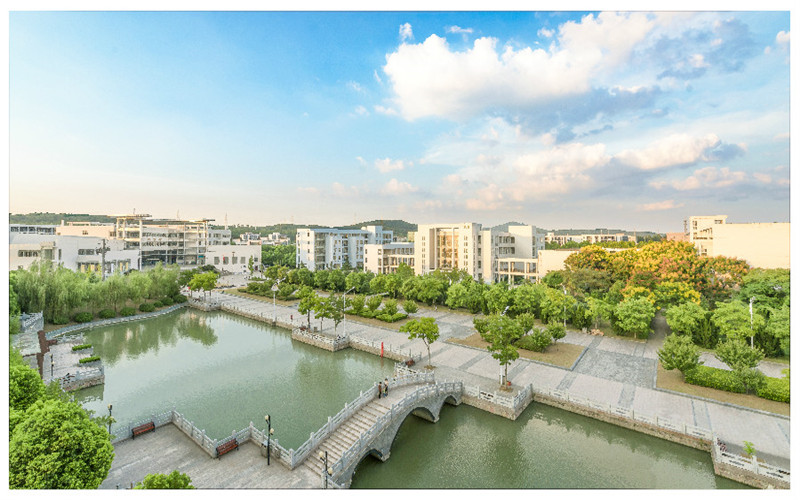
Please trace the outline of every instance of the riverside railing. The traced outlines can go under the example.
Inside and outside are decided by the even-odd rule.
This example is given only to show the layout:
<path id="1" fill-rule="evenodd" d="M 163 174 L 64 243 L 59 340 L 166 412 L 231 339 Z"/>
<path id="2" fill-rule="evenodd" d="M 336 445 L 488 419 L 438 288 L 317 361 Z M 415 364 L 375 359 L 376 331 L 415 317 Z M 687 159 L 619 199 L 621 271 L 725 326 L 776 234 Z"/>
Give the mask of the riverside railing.
<path id="1" fill-rule="evenodd" d="M 56 337 L 69 333 L 100 327 L 113 325 L 133 321 L 147 319 L 168 313 L 186 306 L 188 303 L 180 303 L 160 310 L 147 313 L 136 314 L 131 316 L 119 317 L 89 322 L 70 326 L 51 331 L 46 334 L 46 339 L 51 340 Z"/>
<path id="2" fill-rule="evenodd" d="M 715 437 L 712 442 L 712 451 L 716 462 L 725 464 L 744 469 L 751 472 L 784 482 L 790 484 L 790 471 L 761 461 L 754 455 L 747 457 L 736 455 L 727 451 L 721 441 Z"/>
<path id="3" fill-rule="evenodd" d="M 293 328 L 292 333 L 293 336 L 302 337 L 308 340 L 313 344 L 314 342 L 329 346 L 333 352 L 348 346 L 349 342 L 347 338 L 339 336 L 335 337 L 329 336 L 323 334 L 311 332 L 302 328 Z"/>
<path id="4" fill-rule="evenodd" d="M 40 312 L 29 315 L 23 314 L 20 318 L 20 330 L 22 333 L 33 332 L 35 333 L 41 331 L 44 327 L 43 312 Z"/>
<path id="5" fill-rule="evenodd" d="M 104 369 L 102 365 L 101 366 L 86 368 L 82 368 L 74 374 L 72 373 L 57 378 L 62 389 L 66 391 L 72 390 L 73 387 L 80 386 L 83 382 L 100 378 L 104 376 Z"/>
<path id="6" fill-rule="evenodd" d="M 311 433 L 309 439 L 296 450 L 290 448 L 289 455 L 290 467 L 293 469 L 304 461 L 319 445 L 323 441 L 344 422 L 360 410 L 376 397 L 377 391 L 377 382 L 365 392 L 361 391 L 360 396 L 350 403 L 345 403 L 345 407 L 332 417 L 328 417 L 328 421 L 316 433 Z M 430 384 L 434 382 L 434 376 L 432 372 L 426 372 L 392 379 L 389 383 L 390 388 L 398 387 L 415 384 Z"/>
<path id="7" fill-rule="evenodd" d="M 384 414 L 366 431 L 360 435 L 358 440 L 347 450 L 343 453 L 339 460 L 330 467 L 333 473 L 330 477 L 331 482 L 336 483 L 336 487 L 343 487 L 334 477 L 338 476 L 350 465 L 353 460 L 358 460 L 370 445 L 373 439 L 389 427 L 396 417 L 405 417 L 405 411 L 417 405 L 420 400 L 432 396 L 438 396 L 449 393 L 463 391 L 463 382 L 446 382 L 424 386 L 405 396 L 391 407 L 389 412 Z"/>
<path id="8" fill-rule="evenodd" d="M 411 349 L 406 350 L 402 350 L 391 345 L 377 341 L 373 341 L 363 337 L 351 335 L 349 337 L 351 347 L 354 343 L 367 348 L 361 350 L 375 351 L 375 353 L 380 353 L 382 344 L 383 344 L 383 351 L 385 356 L 394 359 L 409 360 L 413 359 L 416 363 L 420 360 L 422 356 L 421 352 L 414 356 Z"/>

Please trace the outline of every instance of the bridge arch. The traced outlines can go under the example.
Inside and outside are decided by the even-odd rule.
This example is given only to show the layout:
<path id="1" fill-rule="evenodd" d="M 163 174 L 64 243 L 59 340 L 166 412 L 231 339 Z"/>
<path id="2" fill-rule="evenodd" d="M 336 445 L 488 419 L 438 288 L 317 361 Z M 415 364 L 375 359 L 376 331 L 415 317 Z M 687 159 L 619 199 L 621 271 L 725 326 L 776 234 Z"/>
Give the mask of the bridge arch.
<path id="1" fill-rule="evenodd" d="M 354 473 L 358 466 L 367 456 L 371 455 L 384 462 L 389 459 L 392 445 L 401 426 L 411 414 L 434 423 L 438 421 L 441 409 L 445 403 L 453 405 L 461 405 L 461 385 L 459 384 L 457 390 L 453 389 L 440 392 L 436 391 L 425 395 L 404 408 L 397 411 L 383 429 L 362 446 L 362 451 L 349 460 L 343 460 L 340 470 L 334 473 L 332 479 L 341 485 L 349 487 Z"/>

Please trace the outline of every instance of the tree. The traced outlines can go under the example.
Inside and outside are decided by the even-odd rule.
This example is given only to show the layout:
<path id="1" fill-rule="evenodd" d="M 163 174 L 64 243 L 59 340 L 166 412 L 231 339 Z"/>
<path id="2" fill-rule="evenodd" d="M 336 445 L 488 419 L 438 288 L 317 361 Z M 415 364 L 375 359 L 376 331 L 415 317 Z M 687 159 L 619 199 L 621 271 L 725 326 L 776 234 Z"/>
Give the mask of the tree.
<path id="1" fill-rule="evenodd" d="M 786 356 L 790 356 L 790 306 L 787 300 L 780 309 L 772 309 L 766 328 L 766 332 L 779 340 L 781 349 Z"/>
<path id="2" fill-rule="evenodd" d="M 504 374 L 503 381 L 507 381 L 508 365 L 519 357 L 519 353 L 513 342 L 522 336 L 522 327 L 514 320 L 506 316 L 493 315 L 489 319 L 486 332 L 480 334 L 483 340 L 489 343 L 487 347 L 488 351 L 492 353 L 492 357 L 498 360 L 499 364 L 504 367 Z"/>
<path id="3" fill-rule="evenodd" d="M 114 454 L 107 431 L 91 420 L 85 410 L 76 403 L 57 400 L 36 401 L 27 411 L 24 418 L 13 430 L 9 444 L 9 486 L 13 488 L 36 489 L 93 489 L 98 487 L 106 477 L 110 469 Z"/>
<path id="4" fill-rule="evenodd" d="M 13 410 L 24 412 L 34 403 L 44 395 L 45 387 L 43 382 L 37 371 L 26 364 L 21 363 L 12 363 L 9 368 L 9 408 Z"/>
<path id="5" fill-rule="evenodd" d="M 412 314 L 418 311 L 418 307 L 416 303 L 412 300 L 407 300 L 402 303 L 402 306 L 404 310 L 407 314 Z"/>
<path id="6" fill-rule="evenodd" d="M 101 287 L 107 303 L 112 305 L 115 312 L 118 312 L 118 307 L 128 299 L 130 295 L 128 283 L 121 274 L 116 273 L 104 280 L 102 283 Z"/>
<path id="7" fill-rule="evenodd" d="M 21 313 L 16 294 L 12 283 L 13 279 L 13 274 L 10 275 L 9 292 L 9 334 L 12 335 L 19 333 L 20 329 L 20 315 Z"/>
<path id="8" fill-rule="evenodd" d="M 528 332 L 532 330 L 535 324 L 535 318 L 533 314 L 529 313 L 523 313 L 518 315 L 515 319 L 519 324 L 522 329 L 524 335 L 528 333 Z"/>
<path id="9" fill-rule="evenodd" d="M 512 302 L 510 310 L 517 315 L 524 313 L 530 313 L 537 317 L 541 317 L 541 303 L 545 295 L 547 287 L 543 285 L 526 283 L 514 289 L 512 293 Z"/>
<path id="10" fill-rule="evenodd" d="M 328 304 L 328 317 L 334 321 L 334 331 L 335 333 L 339 323 L 344 319 L 345 301 L 344 297 L 331 294 L 326 301 Z"/>
<path id="11" fill-rule="evenodd" d="M 196 274 L 189 283 L 189 288 L 193 290 L 203 290 L 204 295 L 212 290 L 216 287 L 217 280 L 219 276 L 217 273 L 209 271 L 204 273 Z"/>
<path id="12" fill-rule="evenodd" d="M 430 345 L 436 341 L 439 337 L 439 327 L 434 318 L 428 317 L 424 317 L 417 319 L 413 319 L 400 327 L 399 331 L 405 333 L 409 333 L 408 340 L 421 339 L 425 344 L 428 352 L 429 364 L 428 368 L 432 368 L 431 363 Z"/>
<path id="13" fill-rule="evenodd" d="M 490 314 L 499 314 L 504 312 L 505 308 L 509 306 L 511 298 L 505 283 L 501 282 L 502 283 L 495 283 L 486 288 L 483 293 L 485 302 L 488 310 Z"/>
<path id="14" fill-rule="evenodd" d="M 296 293 L 300 300 L 298 304 L 298 312 L 307 315 L 307 326 L 309 330 L 311 328 L 310 321 L 310 313 L 315 310 L 318 300 L 317 294 L 311 286 L 305 285 Z"/>
<path id="15" fill-rule="evenodd" d="M 667 309 L 666 314 L 666 320 L 671 331 L 677 335 L 687 336 L 691 337 L 694 331 L 698 329 L 705 318 L 706 310 L 695 302 L 690 301 L 675 305 Z"/>
<path id="16" fill-rule="evenodd" d="M 350 301 L 351 310 L 353 314 L 360 315 L 363 310 L 364 310 L 366 302 L 366 298 L 363 294 L 358 294 L 351 298 Z"/>
<path id="17" fill-rule="evenodd" d="M 738 301 L 732 301 L 723 303 L 717 302 L 715 311 L 712 316 L 712 321 L 719 330 L 720 335 L 724 335 L 729 339 L 743 339 L 754 335 L 754 331 L 764 327 L 765 323 L 763 316 L 754 311 L 753 316 L 753 325 L 751 329 L 751 320 L 748 306 Z"/>
<path id="18" fill-rule="evenodd" d="M 379 295 L 373 295 L 366 300 L 366 305 L 368 310 L 372 312 L 377 311 L 383 301 L 383 297 Z"/>
<path id="19" fill-rule="evenodd" d="M 669 370 L 678 369 L 684 376 L 690 370 L 702 363 L 699 358 L 699 348 L 694 344 L 689 336 L 684 336 L 673 333 L 667 336 L 662 347 L 658 352 L 658 358 L 665 370 Z"/>
<path id="20" fill-rule="evenodd" d="M 555 343 L 566 336 L 566 330 L 562 324 L 555 322 L 550 322 L 545 331 L 553 340 Z"/>
<path id="21" fill-rule="evenodd" d="M 609 320 L 613 306 L 607 301 L 599 298 L 591 297 L 587 297 L 587 304 L 589 308 L 589 312 L 593 319 L 595 324 L 595 329 L 599 328 L 599 322 L 603 319 Z"/>
<path id="22" fill-rule="evenodd" d="M 137 301 L 147 296 L 151 283 L 150 277 L 146 273 L 142 273 L 138 271 L 132 271 L 127 277 L 129 288 L 129 296 L 132 300 Z"/>
<path id="23" fill-rule="evenodd" d="M 383 305 L 383 314 L 393 315 L 398 312 L 398 305 L 397 300 L 393 299 L 387 299 Z"/>
<path id="24" fill-rule="evenodd" d="M 196 489 L 191 484 L 191 480 L 187 474 L 184 474 L 174 469 L 168 476 L 160 473 L 150 474 L 146 475 L 143 481 L 135 486 L 134 489 Z"/>
<path id="25" fill-rule="evenodd" d="M 625 299 L 614 308 L 614 314 L 616 318 L 616 325 L 619 330 L 626 334 L 633 334 L 636 339 L 639 334 L 647 335 L 651 332 L 650 325 L 655 314 L 655 308 L 652 303 L 642 297 Z"/>
<path id="26" fill-rule="evenodd" d="M 762 350 L 758 348 L 750 348 L 742 338 L 732 338 L 717 346 L 715 357 L 729 366 L 739 379 L 745 386 L 749 390 L 756 390 L 764 384 L 765 380 L 763 373 L 756 369 L 759 362 L 764 359 L 764 354 Z"/>

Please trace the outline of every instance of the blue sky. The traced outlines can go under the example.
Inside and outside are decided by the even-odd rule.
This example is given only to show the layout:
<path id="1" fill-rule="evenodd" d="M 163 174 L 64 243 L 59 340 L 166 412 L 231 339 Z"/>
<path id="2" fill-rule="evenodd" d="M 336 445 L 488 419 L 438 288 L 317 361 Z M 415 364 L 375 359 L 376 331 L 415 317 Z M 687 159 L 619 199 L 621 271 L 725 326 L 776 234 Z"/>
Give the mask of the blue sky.
<path id="1" fill-rule="evenodd" d="M 342 225 L 364 220 L 400 218 L 415 223 L 474 221 L 489 225 L 513 220 L 548 228 L 617 228 L 677 232 L 688 215 L 727 214 L 730 222 L 789 221 L 790 191 L 789 12 L 323 12 L 13 12 L 9 13 L 10 129 L 10 212 L 149 213 L 159 217 L 210 218 L 257 225 L 285 222 Z"/>

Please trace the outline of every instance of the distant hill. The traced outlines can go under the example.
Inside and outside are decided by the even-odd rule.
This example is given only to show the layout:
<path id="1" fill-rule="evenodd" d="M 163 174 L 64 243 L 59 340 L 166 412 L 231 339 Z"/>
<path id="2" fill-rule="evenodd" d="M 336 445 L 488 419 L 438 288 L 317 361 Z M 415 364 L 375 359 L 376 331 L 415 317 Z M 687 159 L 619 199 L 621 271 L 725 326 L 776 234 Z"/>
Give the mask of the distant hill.
<path id="1" fill-rule="evenodd" d="M 89 222 L 112 223 L 116 222 L 116 218 L 111 216 L 105 215 L 77 214 L 65 213 L 34 212 L 27 214 L 9 214 L 9 224 L 16 224 L 45 225 L 60 225 L 62 220 L 66 222 Z"/>
<path id="2" fill-rule="evenodd" d="M 417 231 L 418 225 L 401 220 L 373 220 L 341 227 L 343 229 L 360 229 L 361 227 L 373 225 L 381 226 L 386 230 L 392 230 L 395 237 L 407 237 L 409 232 Z"/>

